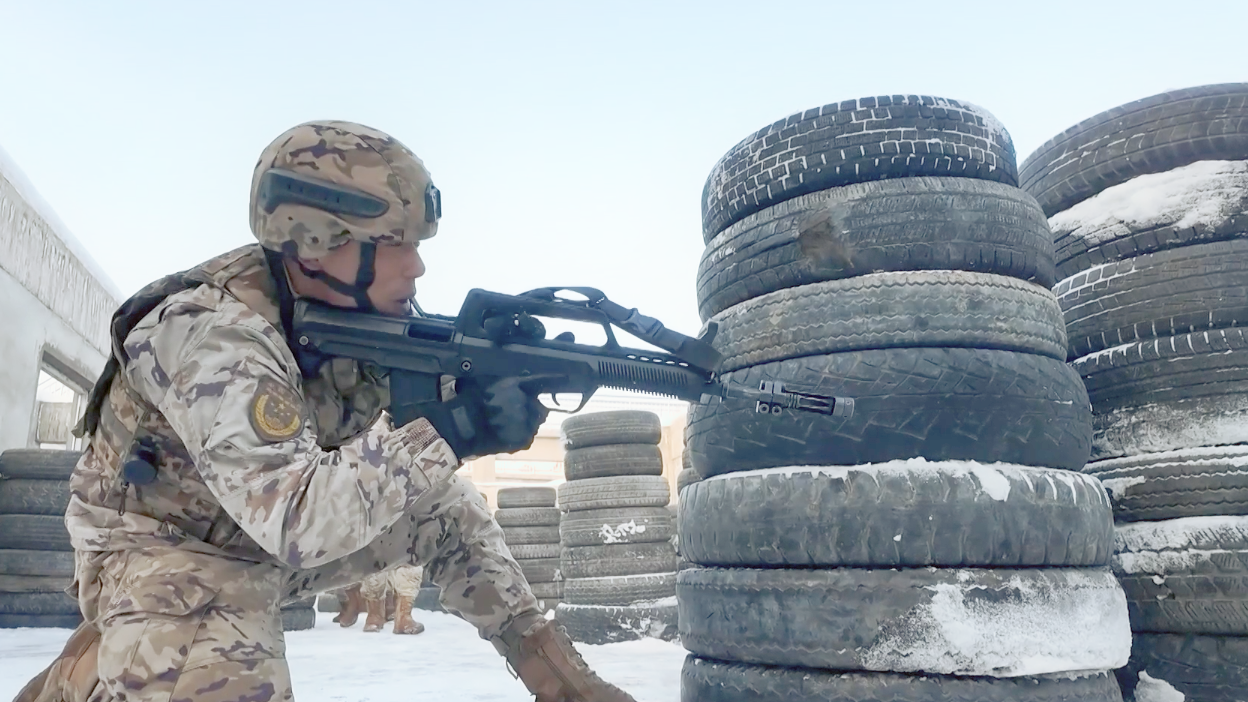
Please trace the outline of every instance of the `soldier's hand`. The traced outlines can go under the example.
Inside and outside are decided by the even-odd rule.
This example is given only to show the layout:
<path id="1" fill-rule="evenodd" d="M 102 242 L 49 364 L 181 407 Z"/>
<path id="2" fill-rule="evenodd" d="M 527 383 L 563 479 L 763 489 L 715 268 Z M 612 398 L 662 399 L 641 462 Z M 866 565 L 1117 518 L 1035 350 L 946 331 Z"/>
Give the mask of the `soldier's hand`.
<path id="1" fill-rule="evenodd" d="M 538 430 L 549 412 L 535 397 L 524 390 L 517 378 L 505 378 L 486 387 L 484 392 L 486 417 L 490 430 L 496 437 L 500 448 L 496 452 L 512 452 L 529 448 L 532 444 Z"/>
<path id="2" fill-rule="evenodd" d="M 546 408 L 522 387 L 518 379 L 502 378 L 488 381 L 462 380 L 457 385 L 455 397 L 447 401 L 406 405 L 394 416 L 405 423 L 419 417 L 426 418 L 462 461 L 470 457 L 514 452 L 531 446 L 537 431 L 547 414 Z"/>

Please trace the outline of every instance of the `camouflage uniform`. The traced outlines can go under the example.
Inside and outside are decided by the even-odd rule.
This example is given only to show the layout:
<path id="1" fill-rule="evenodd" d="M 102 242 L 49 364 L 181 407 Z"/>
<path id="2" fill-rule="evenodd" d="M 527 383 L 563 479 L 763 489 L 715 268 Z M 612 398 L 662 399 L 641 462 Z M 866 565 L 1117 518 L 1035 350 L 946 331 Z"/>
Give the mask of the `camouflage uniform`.
<path id="1" fill-rule="evenodd" d="M 377 370 L 342 358 L 322 366 L 320 376 L 304 379 L 283 334 L 275 284 L 258 245 L 249 245 L 208 262 L 183 277 L 199 284 L 167 296 L 115 343 L 115 355 L 126 360 L 110 386 L 98 427 L 72 479 L 67 523 L 77 556 L 76 589 L 85 620 L 101 631 L 97 700 L 267 700 L 291 698 L 279 613 L 279 604 L 356 582 L 395 564 L 424 565 L 441 588 L 443 606 L 472 623 L 503 652 L 502 632 L 520 618 L 541 619 L 535 601 L 480 493 L 454 473 L 460 461 L 424 418 L 393 428 L 382 409 L 388 402 L 386 378 Z M 133 437 L 154 448 L 155 482 L 126 489 L 118 474 Z M 344 171 L 378 165 L 374 154 L 321 154 L 312 148 L 295 157 L 339 163 Z"/>
<path id="2" fill-rule="evenodd" d="M 76 592 L 85 621 L 60 658 L 19 693 L 19 702 L 63 700 L 266 701 L 292 698 L 279 613 L 280 604 L 352 584 L 393 565 L 423 565 L 440 589 L 442 606 L 469 622 L 504 655 L 538 700 L 632 700 L 593 674 L 559 628 L 545 621 L 481 494 L 454 474 L 461 461 L 426 418 L 391 426 L 387 379 L 377 368 L 337 358 L 312 371 L 300 367 L 282 327 L 292 304 L 285 266 L 316 258 L 353 240 L 360 242 L 361 260 L 354 285 L 340 281 L 364 310 L 376 245 L 417 241 L 435 233 L 441 201 L 419 159 L 389 135 L 352 123 L 324 122 L 299 125 L 279 137 L 262 154 L 253 178 L 251 225 L 261 245 L 245 246 L 188 271 L 155 282 L 124 304 L 113 319 L 113 355 L 91 396 L 83 428 L 92 438 L 72 478 L 66 521 L 76 553 Z M 123 468 L 136 455 L 156 469 L 154 479 L 127 482 Z"/>

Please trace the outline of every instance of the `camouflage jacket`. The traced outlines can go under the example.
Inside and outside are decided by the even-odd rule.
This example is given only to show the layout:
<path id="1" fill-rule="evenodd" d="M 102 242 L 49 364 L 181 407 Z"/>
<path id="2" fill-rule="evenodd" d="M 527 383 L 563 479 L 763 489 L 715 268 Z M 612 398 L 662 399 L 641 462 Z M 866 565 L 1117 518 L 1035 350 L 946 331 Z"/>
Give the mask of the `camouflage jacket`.
<path id="1" fill-rule="evenodd" d="M 86 588 L 103 553 L 163 545 L 229 558 L 299 568 L 315 567 L 359 550 L 395 522 L 427 490 L 452 476 L 459 459 L 423 418 L 394 429 L 382 409 L 388 402 L 386 378 L 377 371 L 342 358 L 324 366 L 319 377 L 304 379 L 282 333 L 274 283 L 258 245 L 248 245 L 191 270 L 199 285 L 167 295 L 125 335 L 114 333 L 114 356 L 127 359 L 109 387 L 95 432 L 71 480 L 71 501 L 65 518 L 79 560 L 78 585 Z M 157 472 L 154 482 L 125 489 L 118 472 L 132 435 L 154 449 Z"/>

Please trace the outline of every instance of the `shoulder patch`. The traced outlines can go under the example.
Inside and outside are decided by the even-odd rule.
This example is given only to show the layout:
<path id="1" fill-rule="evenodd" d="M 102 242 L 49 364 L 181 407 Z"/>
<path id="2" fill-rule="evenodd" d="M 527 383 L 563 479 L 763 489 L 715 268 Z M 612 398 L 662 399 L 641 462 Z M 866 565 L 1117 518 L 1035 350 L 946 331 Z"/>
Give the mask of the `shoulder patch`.
<path id="1" fill-rule="evenodd" d="M 304 406 L 294 391 L 270 378 L 266 377 L 261 379 L 252 400 L 249 416 L 250 423 L 257 434 L 264 440 L 270 442 L 280 442 L 294 437 L 302 430 L 304 419 Z"/>

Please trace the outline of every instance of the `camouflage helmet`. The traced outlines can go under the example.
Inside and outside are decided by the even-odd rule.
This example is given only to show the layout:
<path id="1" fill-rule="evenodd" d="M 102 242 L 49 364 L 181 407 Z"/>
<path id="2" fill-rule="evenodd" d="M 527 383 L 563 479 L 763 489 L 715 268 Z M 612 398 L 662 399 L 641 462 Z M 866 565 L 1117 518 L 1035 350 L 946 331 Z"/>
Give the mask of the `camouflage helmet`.
<path id="1" fill-rule="evenodd" d="M 254 235 L 266 249 L 307 258 L 318 258 L 353 239 L 364 243 L 389 244 L 421 240 L 434 236 L 441 213 L 440 195 L 423 163 L 406 146 L 387 134 L 359 124 L 342 121 L 318 121 L 301 124 L 283 133 L 263 151 L 252 175 L 250 225 Z"/>

